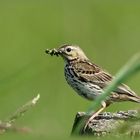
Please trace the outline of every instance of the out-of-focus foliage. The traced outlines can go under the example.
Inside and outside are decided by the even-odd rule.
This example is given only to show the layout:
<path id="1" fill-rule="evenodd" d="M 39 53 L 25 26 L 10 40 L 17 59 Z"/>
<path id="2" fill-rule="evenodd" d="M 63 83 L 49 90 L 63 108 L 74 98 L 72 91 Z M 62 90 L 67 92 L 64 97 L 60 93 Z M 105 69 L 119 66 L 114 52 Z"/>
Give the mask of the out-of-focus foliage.
<path id="1" fill-rule="evenodd" d="M 39 138 L 44 139 L 61 138 L 68 139 L 76 112 L 86 110 L 90 103 L 90 102 L 76 95 L 74 91 L 66 84 L 63 73 L 63 67 L 64 65 L 62 59 L 57 57 L 51 57 L 45 54 L 45 48 L 51 48 L 58 47 L 62 44 L 75 44 L 80 45 L 86 53 L 93 61 L 109 71 L 111 73 L 115 74 L 117 71 L 132 55 L 140 50 L 140 1 L 113 1 L 109 0 L 105 1 L 95 0 L 87 0 L 85 1 L 77 0 L 2 0 L 0 2 L 0 111 L 1 109 L 0 119 L 5 119 L 18 107 L 39 93 L 41 96 L 40 100 L 36 106 L 23 117 L 16 122 L 16 126 L 25 126 L 32 129 L 32 133 L 27 135 L 18 133 L 5 133 L 1 139 L 32 139 Z M 108 108 L 108 111 L 126 110 L 128 109 L 139 108 L 138 104 L 128 102 L 115 104 Z M 128 81 L 128 85 L 136 91 L 140 96 L 139 80 L 140 82 L 140 74 L 139 74 Z"/>

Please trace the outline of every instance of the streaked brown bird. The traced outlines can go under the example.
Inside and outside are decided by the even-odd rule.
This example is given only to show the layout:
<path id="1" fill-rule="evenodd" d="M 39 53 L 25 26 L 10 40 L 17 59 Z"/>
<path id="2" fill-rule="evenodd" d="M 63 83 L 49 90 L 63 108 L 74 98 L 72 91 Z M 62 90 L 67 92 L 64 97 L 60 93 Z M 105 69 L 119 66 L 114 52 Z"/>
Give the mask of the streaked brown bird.
<path id="1" fill-rule="evenodd" d="M 102 68 L 91 62 L 79 46 L 69 45 L 63 45 L 63 46 L 56 50 L 54 50 L 50 52 L 47 50 L 46 52 L 51 54 L 52 55 L 54 54 L 59 55 L 64 59 L 65 63 L 65 67 L 64 69 L 65 73 L 65 77 L 67 82 L 78 94 L 86 99 L 91 100 L 96 100 L 96 97 L 103 93 L 104 88 L 110 83 L 113 78 L 110 74 L 102 69 Z M 136 95 L 136 93 L 129 88 L 129 87 L 124 84 L 120 84 L 110 95 L 106 100 L 101 103 L 102 107 L 94 113 L 88 121 L 89 122 L 90 121 L 108 106 L 112 103 L 114 102 L 129 101 L 140 103 L 140 96 Z"/>

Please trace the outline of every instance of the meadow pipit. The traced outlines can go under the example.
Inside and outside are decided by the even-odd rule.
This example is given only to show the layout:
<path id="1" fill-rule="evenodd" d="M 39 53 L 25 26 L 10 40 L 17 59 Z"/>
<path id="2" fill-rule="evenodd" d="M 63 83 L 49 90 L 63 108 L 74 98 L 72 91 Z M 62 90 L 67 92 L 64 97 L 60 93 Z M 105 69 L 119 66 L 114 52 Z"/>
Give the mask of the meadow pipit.
<path id="1" fill-rule="evenodd" d="M 81 96 L 89 100 L 96 100 L 96 97 L 103 93 L 104 88 L 110 83 L 113 78 L 109 73 L 105 71 L 100 67 L 90 61 L 80 47 L 72 45 L 63 45 L 63 46 L 56 50 L 57 49 L 50 50 L 46 50 L 46 53 L 53 55 L 61 56 L 64 60 L 65 64 L 64 72 L 65 70 L 65 77 L 68 84 Z M 108 106 L 112 103 L 114 102 L 129 101 L 140 103 L 140 96 L 136 95 L 136 93 L 129 88 L 129 87 L 124 84 L 120 84 L 110 95 L 106 100 L 101 103 L 102 107 L 100 109 L 93 113 L 93 115 L 89 118 L 88 122 L 94 118 L 96 116 Z"/>

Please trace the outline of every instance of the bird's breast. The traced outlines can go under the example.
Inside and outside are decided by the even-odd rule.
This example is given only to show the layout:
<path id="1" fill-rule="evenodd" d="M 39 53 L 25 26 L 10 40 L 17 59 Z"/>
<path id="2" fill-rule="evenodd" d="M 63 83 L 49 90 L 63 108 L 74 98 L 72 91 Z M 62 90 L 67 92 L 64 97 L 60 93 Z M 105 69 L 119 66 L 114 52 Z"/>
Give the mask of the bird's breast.
<path id="1" fill-rule="evenodd" d="M 84 82 L 79 79 L 81 78 L 78 78 L 78 76 L 73 70 L 71 67 L 65 67 L 65 77 L 68 84 L 81 96 L 85 98 L 90 100 L 94 100 L 99 94 L 100 96 L 100 94 L 102 90 L 98 86 L 93 84 L 89 82 L 84 81 L 86 82 Z"/>

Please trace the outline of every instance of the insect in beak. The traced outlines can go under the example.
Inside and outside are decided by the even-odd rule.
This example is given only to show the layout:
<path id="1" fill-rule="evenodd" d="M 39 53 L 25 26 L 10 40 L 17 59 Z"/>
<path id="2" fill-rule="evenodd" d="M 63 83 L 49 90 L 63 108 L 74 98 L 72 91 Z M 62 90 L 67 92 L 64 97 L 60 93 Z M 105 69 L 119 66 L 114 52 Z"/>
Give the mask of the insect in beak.
<path id="1" fill-rule="evenodd" d="M 46 53 L 51 55 L 52 57 L 54 55 L 59 56 L 62 52 L 54 48 L 55 49 L 46 49 L 45 53 L 46 51 Z"/>

